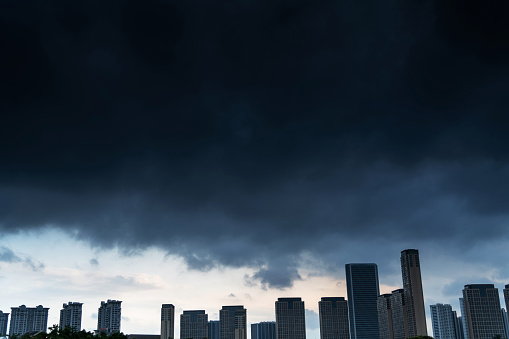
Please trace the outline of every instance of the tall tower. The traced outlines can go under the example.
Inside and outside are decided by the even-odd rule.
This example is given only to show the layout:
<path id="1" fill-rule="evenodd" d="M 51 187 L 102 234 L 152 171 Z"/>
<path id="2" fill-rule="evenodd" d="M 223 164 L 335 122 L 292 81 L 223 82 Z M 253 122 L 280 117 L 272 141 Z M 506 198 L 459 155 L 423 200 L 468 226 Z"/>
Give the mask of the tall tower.
<path id="1" fill-rule="evenodd" d="M 276 333 L 277 339 L 306 339 L 305 314 L 304 302 L 299 298 L 279 298 L 275 303 L 276 325 Z"/>
<path id="2" fill-rule="evenodd" d="M 377 265 L 373 263 L 353 263 L 345 265 L 346 275 L 348 299 L 348 303 L 350 327 L 350 339 L 371 339 L 379 337 L 379 330 L 377 304 L 377 300 L 379 293 L 379 286 Z"/>
<path id="3" fill-rule="evenodd" d="M 405 292 L 406 316 L 406 321 L 408 330 L 408 334 L 410 337 L 420 335 L 427 336 L 426 317 L 422 285 L 419 255 L 418 249 L 406 249 L 401 252 L 401 263 L 403 283 L 403 288 Z"/>
<path id="4" fill-rule="evenodd" d="M 122 301 L 118 300 L 112 300 L 108 299 L 107 302 L 101 301 L 101 305 L 98 310 L 98 323 L 97 330 L 110 334 L 116 332 L 120 332 L 121 324 L 121 305 Z"/>
<path id="5" fill-rule="evenodd" d="M 189 311 L 184 311 L 180 318 L 180 339 L 206 339 L 208 336 L 208 316 L 204 310 L 191 310 Z"/>
<path id="6" fill-rule="evenodd" d="M 77 331 L 81 331 L 82 309 L 82 303 L 76 302 L 70 302 L 67 304 L 63 303 L 63 307 L 60 311 L 60 315 L 59 328 L 63 329 L 67 327 L 71 327 Z"/>
<path id="7" fill-rule="evenodd" d="M 406 313 L 405 294 L 403 289 L 399 289 L 392 291 L 390 299 L 391 307 L 392 320 L 393 330 L 393 339 L 404 339 L 408 338 L 408 331 L 405 320 L 406 318 Z"/>
<path id="8" fill-rule="evenodd" d="M 318 304 L 319 304 L 320 335 L 320 339 L 349 339 L 348 307 L 347 301 L 342 297 L 322 297 Z"/>
<path id="9" fill-rule="evenodd" d="M 11 308 L 11 320 L 10 324 L 9 335 L 21 335 L 33 331 L 39 331 L 46 332 L 47 326 L 48 314 L 49 308 L 45 308 L 41 305 L 34 308 L 27 308 L 24 304 L 19 307 L 15 307 Z"/>
<path id="10" fill-rule="evenodd" d="M 0 313 L 0 337 L 8 335 L 7 334 L 7 329 L 8 319 L 9 313 L 3 313 L 1 310 Z"/>
<path id="11" fill-rule="evenodd" d="M 497 335 L 505 336 L 504 327 L 502 319 L 502 315 L 498 290 L 493 284 L 473 284 L 464 286 L 463 293 L 463 297 L 466 315 L 464 320 L 467 321 L 469 338 L 474 339 L 490 339 Z"/>
<path id="12" fill-rule="evenodd" d="M 394 339 L 393 326 L 392 313 L 391 304 L 390 300 L 392 295 L 390 294 L 383 294 L 378 297 L 377 302 L 377 306 L 379 325 L 379 331 L 380 339 Z"/>
<path id="13" fill-rule="evenodd" d="M 433 335 L 435 339 L 456 339 L 458 335 L 456 331 L 456 315 L 453 311 L 451 305 L 438 303 L 434 305 L 430 305 L 431 316 L 433 329 Z"/>
<path id="14" fill-rule="evenodd" d="M 161 339 L 174 339 L 174 316 L 175 308 L 173 304 L 162 304 L 161 313 Z"/>
<path id="15" fill-rule="evenodd" d="M 247 339 L 246 309 L 242 306 L 223 306 L 219 313 L 220 313 L 220 339 Z"/>
<path id="16" fill-rule="evenodd" d="M 276 322 L 269 321 L 271 322 L 263 322 L 251 324 L 251 339 L 276 339 Z"/>

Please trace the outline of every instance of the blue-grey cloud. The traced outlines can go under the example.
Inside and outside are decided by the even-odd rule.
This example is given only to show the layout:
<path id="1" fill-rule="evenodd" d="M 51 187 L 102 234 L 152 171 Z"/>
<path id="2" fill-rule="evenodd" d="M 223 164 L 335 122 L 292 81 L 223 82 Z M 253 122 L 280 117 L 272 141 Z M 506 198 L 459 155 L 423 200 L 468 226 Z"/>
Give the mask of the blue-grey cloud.
<path id="1" fill-rule="evenodd" d="M 0 246 L 0 262 L 15 263 L 20 263 L 36 272 L 44 269 L 45 267 L 44 263 L 33 258 L 32 257 L 14 253 L 10 248 L 4 246 Z"/>
<path id="2" fill-rule="evenodd" d="M 509 179 L 506 89 L 509 85 L 508 4 L 498 0 L 486 5 L 480 0 L 435 0 L 404 2 L 394 0 L 369 4 L 346 1 L 223 1 L 207 2 L 162 0 L 65 3 L 56 1 L 0 4 L 0 41 L 5 52 L 0 55 L 0 140 L 0 233 L 10 234 L 51 225 L 101 250 L 116 247 L 125 255 L 136 255 L 153 246 L 183 258 L 191 269 L 206 270 L 216 267 L 248 267 L 256 271 L 245 279 L 250 286 L 285 289 L 301 278 L 299 271 L 304 256 L 314 256 L 321 271 L 341 277 L 346 262 L 375 259 L 388 268 L 405 246 L 440 251 L 445 255 L 458 256 L 470 248 L 485 248 L 494 240 L 508 238 L 507 185 Z M 31 269 L 42 269 L 44 264 L 18 256 Z M 2 249 L 3 260 L 16 260 L 16 255 Z M 485 262 L 485 255 L 473 259 Z"/>
<path id="3" fill-rule="evenodd" d="M 11 263 L 14 262 L 20 262 L 21 260 L 21 258 L 16 255 L 12 250 L 4 246 L 1 246 L 0 249 L 0 261 L 5 262 Z"/>
<path id="4" fill-rule="evenodd" d="M 23 261 L 23 264 L 28 267 L 32 269 L 35 273 L 36 272 L 43 270 L 45 268 L 45 264 L 42 262 L 34 259 L 30 257 L 26 257 Z"/>

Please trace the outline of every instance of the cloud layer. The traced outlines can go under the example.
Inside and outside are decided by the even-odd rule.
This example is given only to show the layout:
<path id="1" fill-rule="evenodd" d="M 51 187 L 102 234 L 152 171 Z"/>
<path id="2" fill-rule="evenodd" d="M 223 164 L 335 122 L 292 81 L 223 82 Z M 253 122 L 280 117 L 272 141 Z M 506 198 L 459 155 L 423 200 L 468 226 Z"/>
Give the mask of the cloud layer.
<path id="1" fill-rule="evenodd" d="M 452 256 L 471 246 L 506 237 L 508 185 L 507 143 L 508 29 L 506 22 L 509 6 L 503 1 L 443 0 L 367 2 L 341 1 L 217 1 L 213 2 L 153 0 L 67 2 L 56 1 L 0 4 L 0 87 L 0 213 L 0 230 L 3 234 L 54 226 L 101 249 L 116 246 L 129 255 L 154 246 L 183 257 L 191 268 L 206 270 L 216 266 L 253 267 L 258 271 L 245 282 L 271 288 L 288 288 L 297 278 L 306 252 L 319 259 L 324 270 L 342 271 L 345 261 L 373 260 L 361 244 L 380 244 L 371 248 L 372 253 L 398 252 L 402 246 L 435 246 Z"/>

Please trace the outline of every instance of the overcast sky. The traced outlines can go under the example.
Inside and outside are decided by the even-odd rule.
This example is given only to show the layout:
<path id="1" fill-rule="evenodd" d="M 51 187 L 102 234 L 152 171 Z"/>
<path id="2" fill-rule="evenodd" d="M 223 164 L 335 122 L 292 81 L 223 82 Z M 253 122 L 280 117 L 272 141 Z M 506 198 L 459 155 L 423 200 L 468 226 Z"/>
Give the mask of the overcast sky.
<path id="1" fill-rule="evenodd" d="M 96 325 L 94 317 L 101 299 L 123 299 L 123 332 L 159 333 L 160 304 L 172 303 L 181 309 L 205 309 L 214 320 L 221 305 L 244 304 L 248 309 L 248 322 L 274 320 L 274 301 L 280 296 L 303 296 L 309 316 L 310 339 L 317 338 L 316 322 L 317 302 L 321 296 L 345 296 L 344 265 L 350 262 L 377 262 L 383 293 L 401 287 L 399 252 L 407 247 L 420 249 L 426 303 L 451 303 L 456 310 L 463 285 L 490 281 L 500 288 L 509 281 L 508 241 L 509 159 L 508 145 L 509 69 L 509 2 L 501 0 L 218 0 L 4 1 L 0 1 L 0 309 L 5 312 L 20 304 L 50 306 L 50 323 L 56 323 L 62 302 L 84 301 L 84 327 L 92 331 Z"/>

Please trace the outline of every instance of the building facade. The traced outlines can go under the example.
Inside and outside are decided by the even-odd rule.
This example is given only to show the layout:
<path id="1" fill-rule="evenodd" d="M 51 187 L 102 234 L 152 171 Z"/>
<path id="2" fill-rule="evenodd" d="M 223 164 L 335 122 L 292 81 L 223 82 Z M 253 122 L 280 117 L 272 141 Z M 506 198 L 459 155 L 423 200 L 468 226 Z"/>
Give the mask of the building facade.
<path id="1" fill-rule="evenodd" d="M 276 322 L 263 322 L 251 324 L 251 339 L 276 339 Z"/>
<path id="2" fill-rule="evenodd" d="M 191 310 L 189 311 L 184 311 L 180 318 L 180 339 L 206 339 L 208 336 L 208 316 L 204 310 Z"/>
<path id="3" fill-rule="evenodd" d="M 505 334 L 505 338 L 509 338 L 509 322 L 508 315 L 504 308 L 501 309 L 503 321 Z"/>
<path id="4" fill-rule="evenodd" d="M 219 339 L 220 337 L 220 321 L 216 320 L 212 321 L 208 321 L 208 339 Z"/>
<path id="5" fill-rule="evenodd" d="M 304 302 L 299 298 L 279 298 L 275 303 L 276 327 L 276 333 L 277 339 L 306 339 L 305 314 Z"/>
<path id="6" fill-rule="evenodd" d="M 379 339 L 394 339 L 393 329 L 392 312 L 390 298 L 391 300 L 391 294 L 383 294 L 378 297 L 377 302 L 377 306 L 379 326 Z"/>
<path id="7" fill-rule="evenodd" d="M 319 304 L 320 337 L 322 339 L 349 339 L 348 305 L 346 300 L 342 297 L 322 297 L 318 304 Z"/>
<path id="8" fill-rule="evenodd" d="M 457 339 L 456 326 L 456 316 L 452 309 L 451 305 L 438 303 L 434 305 L 430 305 L 431 316 L 433 331 L 433 335 L 435 339 Z"/>
<path id="9" fill-rule="evenodd" d="M 406 249 L 401 252 L 401 264 L 403 284 L 403 288 L 405 292 L 406 319 L 408 334 L 410 337 L 420 335 L 427 336 L 426 318 L 420 266 L 419 253 L 417 249 Z"/>
<path id="10" fill-rule="evenodd" d="M 20 335 L 24 334 L 28 332 L 40 332 L 38 331 L 46 332 L 47 326 L 48 314 L 49 308 L 45 308 L 41 305 L 33 308 L 29 308 L 24 305 L 19 306 L 11 308 L 11 318 L 9 331 L 9 335 Z"/>
<path id="11" fill-rule="evenodd" d="M 121 305 L 122 301 L 118 300 L 112 300 L 108 299 L 107 302 L 101 301 L 101 305 L 98 310 L 98 321 L 97 330 L 109 334 L 121 331 Z"/>
<path id="12" fill-rule="evenodd" d="M 407 310 L 405 302 L 405 293 L 403 289 L 398 289 L 393 291 L 392 291 L 390 299 L 391 307 L 392 320 L 393 334 L 393 339 L 404 339 L 408 338 L 408 331 L 405 319 L 406 319 L 406 310 Z"/>
<path id="13" fill-rule="evenodd" d="M 471 284 L 464 287 L 463 292 L 463 296 L 465 311 L 465 319 L 467 323 L 468 335 L 470 339 L 490 339 L 498 335 L 505 336 L 498 290 L 493 284 Z"/>
<path id="14" fill-rule="evenodd" d="M 377 299 L 379 295 L 379 286 L 377 265 L 373 263 L 353 263 L 345 265 L 346 275 L 348 299 L 350 339 L 371 339 L 379 337 L 379 330 L 377 304 Z"/>
<path id="15" fill-rule="evenodd" d="M 70 302 L 66 304 L 63 304 L 63 308 L 60 311 L 60 316 L 59 327 L 62 329 L 69 327 L 74 329 L 77 331 L 81 331 L 82 307 L 83 303 L 75 302 Z"/>
<path id="16" fill-rule="evenodd" d="M 463 335 L 463 339 L 469 339 L 468 326 L 468 324 L 466 318 L 466 314 L 464 298 L 459 298 L 460 307 L 462 316 L 461 317 L 461 322 Z"/>
<path id="17" fill-rule="evenodd" d="M 174 318 L 175 308 L 173 304 L 162 304 L 161 311 L 161 328 L 160 339 L 174 339 Z"/>
<path id="18" fill-rule="evenodd" d="M 463 332 L 462 321 L 461 317 L 458 317 L 456 311 L 453 311 L 455 322 L 455 326 L 456 338 L 459 339 L 464 339 Z"/>
<path id="19" fill-rule="evenodd" d="M 219 312 L 220 318 L 220 339 L 247 339 L 247 312 L 245 308 L 240 305 L 235 306 L 223 306 Z"/>
<path id="20" fill-rule="evenodd" d="M 0 312 L 0 337 L 8 335 L 7 334 L 7 329 L 9 313 L 3 313 L 1 310 Z"/>

